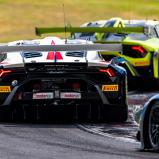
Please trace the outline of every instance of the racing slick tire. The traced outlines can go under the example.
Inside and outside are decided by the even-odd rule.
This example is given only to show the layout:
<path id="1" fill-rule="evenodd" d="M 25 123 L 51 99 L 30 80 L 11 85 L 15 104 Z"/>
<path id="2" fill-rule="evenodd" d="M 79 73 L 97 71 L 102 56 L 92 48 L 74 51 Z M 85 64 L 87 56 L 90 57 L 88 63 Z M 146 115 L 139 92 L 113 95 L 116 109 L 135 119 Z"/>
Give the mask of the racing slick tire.
<path id="1" fill-rule="evenodd" d="M 142 148 L 145 149 L 152 149 L 156 151 L 159 151 L 159 101 L 155 101 L 157 102 L 154 102 L 146 113 L 145 119 L 143 125 L 143 133 L 141 134 L 143 139 L 144 145 L 142 142 L 141 145 L 142 143 Z"/>

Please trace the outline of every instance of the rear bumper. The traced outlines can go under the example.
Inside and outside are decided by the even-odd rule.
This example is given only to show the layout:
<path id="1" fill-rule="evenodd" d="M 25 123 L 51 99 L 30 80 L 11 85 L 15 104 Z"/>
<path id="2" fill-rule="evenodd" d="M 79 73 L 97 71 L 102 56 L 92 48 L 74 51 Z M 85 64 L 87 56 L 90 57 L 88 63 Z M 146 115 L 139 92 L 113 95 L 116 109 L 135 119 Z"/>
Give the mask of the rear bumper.
<path id="1" fill-rule="evenodd" d="M 0 99 L 1 101 L 0 106 L 7 106 L 18 103 L 26 104 L 28 103 L 32 105 L 33 104 L 47 104 L 54 103 L 63 104 L 67 105 L 67 103 L 81 104 L 82 103 L 99 103 L 105 105 L 127 105 L 127 100 L 126 95 L 127 97 L 126 80 L 126 76 L 122 75 L 118 77 L 108 78 L 104 75 L 104 79 L 100 80 L 93 79 L 93 77 L 89 75 L 91 74 L 70 74 L 61 74 L 57 74 L 55 75 L 51 75 L 46 77 L 44 76 L 31 76 L 26 79 L 17 85 L 8 93 L 4 93 L 0 92 Z M 76 81 L 81 82 L 81 90 L 76 90 L 68 88 L 72 81 Z M 103 91 L 102 88 L 103 85 L 118 85 L 118 90 L 116 91 Z M 47 98 L 37 99 L 33 98 L 33 97 L 36 92 L 43 93 L 48 93 L 51 97 Z M 45 87 L 40 90 L 36 91 L 35 92 L 33 88 L 33 84 L 37 84 L 37 81 L 44 82 L 43 86 Z M 74 93 L 79 97 L 75 98 L 70 96 L 69 98 L 62 98 L 60 94 L 65 92 L 68 93 Z M 47 82 L 51 82 L 51 87 L 53 86 L 53 88 L 46 86 Z M 66 81 L 71 79 L 71 82 L 69 84 L 65 83 Z M 19 95 L 21 92 L 22 96 L 20 98 Z M 30 89 L 30 84 L 31 86 L 32 89 Z"/>
<path id="2" fill-rule="evenodd" d="M 49 99 L 33 99 L 34 93 L 30 92 L 27 92 L 25 97 L 22 99 L 18 99 L 14 100 L 14 98 L 18 90 L 18 86 L 14 87 L 12 91 L 8 94 L 8 97 L 6 94 L 6 97 L 1 106 L 8 106 L 14 104 L 12 103 L 30 104 L 49 104 L 58 103 L 60 105 L 67 105 L 67 103 L 71 103 L 70 102 L 78 104 L 83 103 L 90 103 L 99 102 L 104 105 L 110 105 L 110 103 L 105 94 L 101 89 L 99 86 L 95 85 L 96 91 L 97 92 L 66 92 L 67 94 L 72 93 L 79 94 L 80 96 L 80 98 L 71 97 L 65 98 L 61 97 L 61 94 L 65 92 L 56 91 L 52 92 L 48 92 L 53 94 L 53 98 Z M 5 97 L 4 94 L 3 97 Z"/>

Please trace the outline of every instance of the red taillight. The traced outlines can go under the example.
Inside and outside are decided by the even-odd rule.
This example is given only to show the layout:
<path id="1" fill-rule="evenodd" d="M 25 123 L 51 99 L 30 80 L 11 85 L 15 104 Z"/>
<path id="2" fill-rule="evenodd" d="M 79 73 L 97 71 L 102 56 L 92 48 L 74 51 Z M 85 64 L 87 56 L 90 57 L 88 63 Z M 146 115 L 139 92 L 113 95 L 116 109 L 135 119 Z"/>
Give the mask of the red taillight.
<path id="1" fill-rule="evenodd" d="M 144 48 L 143 48 L 140 46 L 132 46 L 131 49 L 138 52 L 142 54 L 146 53 L 145 52 Z"/>
<path id="2" fill-rule="evenodd" d="M 0 69 L 0 77 L 4 76 L 4 75 L 12 72 L 12 70 L 6 70 Z"/>
<path id="3" fill-rule="evenodd" d="M 114 77 L 115 75 L 114 71 L 110 68 L 106 68 L 108 69 L 101 69 L 98 71 L 106 73 L 111 77 Z"/>

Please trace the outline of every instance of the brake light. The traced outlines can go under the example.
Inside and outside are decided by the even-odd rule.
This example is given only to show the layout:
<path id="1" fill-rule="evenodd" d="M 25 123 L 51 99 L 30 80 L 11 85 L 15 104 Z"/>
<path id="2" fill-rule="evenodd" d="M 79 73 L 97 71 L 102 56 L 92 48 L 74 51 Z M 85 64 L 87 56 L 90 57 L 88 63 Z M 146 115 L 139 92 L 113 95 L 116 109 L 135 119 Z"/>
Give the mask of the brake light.
<path id="1" fill-rule="evenodd" d="M 4 76 L 4 75 L 12 72 L 12 70 L 6 70 L 0 69 L 0 77 Z"/>
<path id="2" fill-rule="evenodd" d="M 142 54 L 146 53 L 145 52 L 144 48 L 143 48 L 140 46 L 132 46 L 131 49 L 138 52 Z"/>
<path id="3" fill-rule="evenodd" d="M 122 54 L 129 57 L 134 58 L 142 58 L 147 54 L 147 50 L 143 47 L 138 45 L 123 45 L 123 50 Z"/>
<path id="4" fill-rule="evenodd" d="M 99 72 L 103 72 L 108 74 L 110 77 L 114 77 L 115 75 L 114 71 L 110 68 L 106 68 L 108 69 L 100 69 Z"/>

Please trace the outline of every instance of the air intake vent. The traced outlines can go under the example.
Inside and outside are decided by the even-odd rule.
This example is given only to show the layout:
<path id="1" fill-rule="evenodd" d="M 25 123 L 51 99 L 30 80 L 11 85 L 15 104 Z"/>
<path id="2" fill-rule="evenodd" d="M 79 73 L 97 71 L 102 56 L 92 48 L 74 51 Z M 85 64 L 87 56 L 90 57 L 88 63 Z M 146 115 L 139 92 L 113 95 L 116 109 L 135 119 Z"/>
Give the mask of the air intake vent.
<path id="1" fill-rule="evenodd" d="M 25 58 L 29 58 L 40 57 L 42 56 L 42 53 L 38 52 L 25 52 L 24 55 Z"/>
<path id="2" fill-rule="evenodd" d="M 68 52 L 67 51 L 66 56 L 79 57 L 83 57 L 84 56 L 84 52 Z"/>

